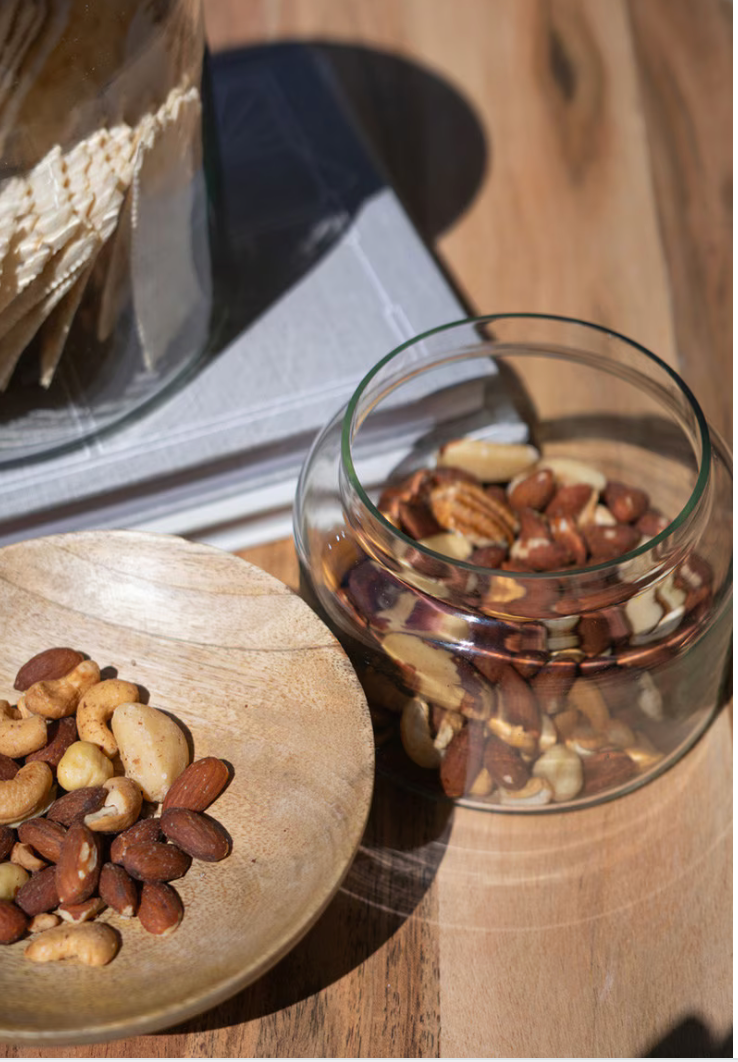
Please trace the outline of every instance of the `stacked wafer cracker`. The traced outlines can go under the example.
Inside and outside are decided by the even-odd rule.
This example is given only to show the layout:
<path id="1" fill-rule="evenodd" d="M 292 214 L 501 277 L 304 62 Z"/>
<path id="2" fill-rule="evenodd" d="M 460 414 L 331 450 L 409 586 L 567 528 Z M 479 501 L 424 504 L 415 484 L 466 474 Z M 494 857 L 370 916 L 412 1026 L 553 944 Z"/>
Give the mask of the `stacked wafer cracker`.
<path id="1" fill-rule="evenodd" d="M 196 87 L 188 87 L 181 38 L 168 23 L 166 35 L 153 3 L 127 0 L 91 5 L 75 0 L 2 0 L 0 7 L 0 144 L 16 171 L 0 184 L 0 390 L 5 390 L 24 351 L 34 338 L 39 356 L 39 382 L 49 387 L 83 296 L 93 286 L 97 303 L 97 339 L 108 338 L 129 294 L 143 303 L 151 297 L 147 285 L 134 275 L 135 229 L 145 211 L 148 189 L 162 202 L 190 179 L 199 163 L 200 97 Z M 86 82 L 82 99 L 81 77 L 104 66 L 111 47 L 123 70 L 116 94 Z M 147 364 L 152 367 L 164 344 L 144 306 L 137 322 Z M 28 109 L 34 101 L 42 120 L 23 138 Z M 30 162 L 34 156 L 26 141 L 47 148 L 25 171 L 17 162 Z M 166 77 L 181 74 L 177 87 L 166 92 Z M 156 63 L 164 53 L 175 61 Z M 61 140 L 48 146 L 56 129 Z M 102 61 L 92 61 L 97 48 Z M 86 136 L 75 130 L 82 122 Z M 97 111 L 98 122 L 88 120 Z M 117 72 L 107 69 L 108 80 Z"/>

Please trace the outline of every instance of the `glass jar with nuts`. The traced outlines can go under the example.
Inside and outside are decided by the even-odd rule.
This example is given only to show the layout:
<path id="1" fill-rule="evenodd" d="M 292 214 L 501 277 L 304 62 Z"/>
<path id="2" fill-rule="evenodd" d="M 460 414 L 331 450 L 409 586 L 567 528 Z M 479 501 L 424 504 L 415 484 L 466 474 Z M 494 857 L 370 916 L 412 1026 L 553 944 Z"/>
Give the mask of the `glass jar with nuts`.
<path id="1" fill-rule="evenodd" d="M 303 468 L 294 512 L 303 591 L 331 626 L 350 654 L 366 692 L 375 726 L 378 768 L 427 793 L 486 809 L 525 812 L 581 807 L 627 793 L 668 769 L 693 746 L 723 702 L 731 627 L 731 459 L 726 445 L 708 425 L 694 396 L 669 366 L 636 343 L 596 325 L 555 317 L 506 315 L 463 321 L 428 332 L 404 344 L 377 364 L 315 442 Z"/>
<path id="2" fill-rule="evenodd" d="M 201 0 L 120 0 L 95 4 L 82 0 L 6 0 L 0 18 L 0 51 L 3 73 L 0 106 L 0 465 L 66 449 L 128 418 L 181 382 L 206 353 L 212 306 L 209 211 L 203 160 L 207 78 L 203 81 L 204 32 Z"/>

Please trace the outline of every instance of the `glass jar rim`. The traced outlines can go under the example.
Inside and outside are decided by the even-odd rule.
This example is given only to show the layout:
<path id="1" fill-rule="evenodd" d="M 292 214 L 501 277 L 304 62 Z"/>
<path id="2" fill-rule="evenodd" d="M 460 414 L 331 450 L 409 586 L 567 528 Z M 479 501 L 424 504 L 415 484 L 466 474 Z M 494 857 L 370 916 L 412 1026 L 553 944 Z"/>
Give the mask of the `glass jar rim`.
<path id="1" fill-rule="evenodd" d="M 341 459 L 350 485 L 373 518 L 391 534 L 432 560 L 449 560 L 444 555 L 430 549 L 408 535 L 386 518 L 368 496 L 356 471 L 352 450 L 353 445 L 352 430 L 359 403 L 368 386 L 381 370 L 405 350 L 431 337 L 463 327 L 486 325 L 502 321 L 540 321 L 572 325 L 613 337 L 641 353 L 672 379 L 689 404 L 698 425 L 701 447 L 701 458 L 694 487 L 683 508 L 663 530 L 642 544 L 612 561 L 578 568 L 568 568 L 553 572 L 525 572 L 524 579 L 575 578 L 611 569 L 614 563 L 621 565 L 644 555 L 669 538 L 686 522 L 694 511 L 707 486 L 711 460 L 710 430 L 700 404 L 687 384 L 670 365 L 643 345 L 613 329 L 577 318 L 558 315 L 534 313 L 503 313 L 467 317 L 438 326 L 418 334 L 396 347 L 378 361 L 362 379 L 349 400 L 343 419 L 341 435 Z M 505 577 L 512 574 L 506 570 L 484 567 L 454 558 L 454 565 L 475 574 L 495 574 Z M 394 390 L 405 381 L 399 380 L 390 390 Z"/>

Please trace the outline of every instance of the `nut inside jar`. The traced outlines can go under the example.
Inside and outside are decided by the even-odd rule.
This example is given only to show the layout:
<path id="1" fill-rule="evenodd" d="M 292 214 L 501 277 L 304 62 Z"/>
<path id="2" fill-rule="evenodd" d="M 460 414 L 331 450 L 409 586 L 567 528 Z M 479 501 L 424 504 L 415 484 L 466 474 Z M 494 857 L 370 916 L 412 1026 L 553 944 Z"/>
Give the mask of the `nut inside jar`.
<path id="1" fill-rule="evenodd" d="M 408 547 L 397 572 L 359 548 L 326 551 L 323 560 L 336 607 L 356 634 L 347 645 L 364 685 L 377 727 L 378 761 L 401 766 L 409 779 L 452 799 L 505 809 L 577 806 L 629 788 L 662 765 L 686 734 L 689 693 L 678 666 L 710 607 L 714 579 L 710 564 L 693 549 L 673 564 L 643 563 L 626 556 L 666 530 L 674 514 L 660 513 L 641 484 L 615 481 L 594 465 L 574 459 L 543 456 L 532 446 L 462 438 L 443 445 L 434 462 L 383 488 L 375 504 L 385 519 L 421 548 Z M 585 576 L 573 583 L 566 574 L 575 571 Z"/>

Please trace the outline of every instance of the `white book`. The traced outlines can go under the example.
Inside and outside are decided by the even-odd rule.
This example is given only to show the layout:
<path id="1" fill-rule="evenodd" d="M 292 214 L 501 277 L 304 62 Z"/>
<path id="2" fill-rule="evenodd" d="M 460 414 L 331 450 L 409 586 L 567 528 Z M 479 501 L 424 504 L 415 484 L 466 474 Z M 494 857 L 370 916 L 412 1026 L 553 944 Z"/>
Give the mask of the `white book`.
<path id="1" fill-rule="evenodd" d="M 383 182 L 310 50 L 294 45 L 245 62 L 236 56 L 216 57 L 211 66 L 218 138 L 223 148 L 220 206 L 231 266 L 231 339 L 163 402 L 142 415 L 63 454 L 0 469 L 0 544 L 45 534 L 91 528 L 137 528 L 181 534 L 233 550 L 290 534 L 292 502 L 300 466 L 316 433 L 348 399 L 365 373 L 387 352 L 426 329 L 466 316 L 391 189 Z"/>

